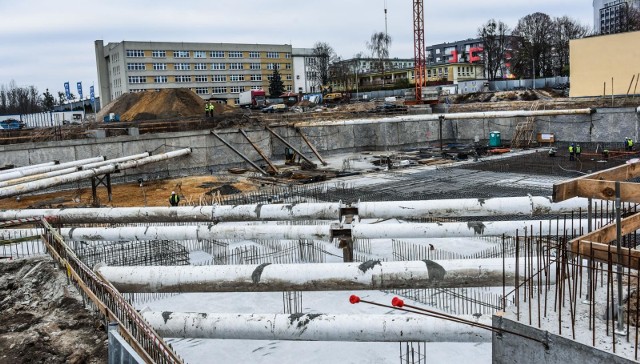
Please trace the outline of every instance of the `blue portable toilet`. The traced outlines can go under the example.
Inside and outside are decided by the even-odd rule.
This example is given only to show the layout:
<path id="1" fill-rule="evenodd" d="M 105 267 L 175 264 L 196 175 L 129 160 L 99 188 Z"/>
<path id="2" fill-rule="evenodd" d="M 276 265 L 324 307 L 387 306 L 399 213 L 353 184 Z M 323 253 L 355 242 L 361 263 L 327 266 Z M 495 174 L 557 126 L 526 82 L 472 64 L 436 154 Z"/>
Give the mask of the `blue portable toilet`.
<path id="1" fill-rule="evenodd" d="M 489 135 L 489 147 L 500 147 L 501 145 L 501 135 L 499 131 L 491 131 Z"/>

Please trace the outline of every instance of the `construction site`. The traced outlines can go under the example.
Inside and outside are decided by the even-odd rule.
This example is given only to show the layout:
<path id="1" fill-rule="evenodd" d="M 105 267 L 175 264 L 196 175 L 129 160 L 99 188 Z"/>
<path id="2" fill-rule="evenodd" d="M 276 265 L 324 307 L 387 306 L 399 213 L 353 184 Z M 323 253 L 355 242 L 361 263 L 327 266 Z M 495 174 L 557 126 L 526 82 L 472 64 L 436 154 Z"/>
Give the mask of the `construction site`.
<path id="1" fill-rule="evenodd" d="M 637 204 L 638 152 L 624 144 L 629 133 L 636 140 L 639 109 L 626 106 L 566 108 L 564 100 L 549 107 L 539 100 L 519 109 L 434 113 L 419 105 L 392 113 L 368 113 L 366 103 L 316 112 L 272 116 L 221 108 L 211 119 L 181 111 L 122 121 L 117 127 L 83 125 L 82 137 L 71 136 L 81 125 L 62 126 L 56 131 L 63 139 L 16 142 L 0 146 L 0 215 L 2 318 L 7 324 L 0 334 L 1 362 L 106 362 L 106 352 L 124 362 L 201 363 L 212 357 L 231 362 L 375 362 L 430 363 L 466 361 L 500 363 L 513 362 L 607 361 L 638 362 L 638 299 Z M 148 99 L 153 96 L 169 108 L 174 104 L 161 98 L 188 100 L 185 91 L 176 90 L 154 95 L 137 95 L 119 114 L 150 115 Z M 180 206 L 169 207 L 171 191 L 181 196 Z M 201 110 L 197 98 L 180 106 Z M 582 152 L 569 156 L 568 146 L 579 144 Z"/>
<path id="2" fill-rule="evenodd" d="M 545 89 L 534 89 L 503 92 L 478 92 L 444 98 L 429 105 L 421 99 L 425 63 L 422 0 L 414 3 L 415 98 L 318 104 L 302 100 L 287 112 L 269 113 L 218 103 L 203 116 L 205 101 L 191 90 L 175 88 L 125 93 L 79 122 L 0 131 L 0 331 L 0 363 L 355 363 L 638 363 L 640 350 L 640 238 L 640 148 L 640 101 L 628 90 L 626 96 L 571 99 Z"/>

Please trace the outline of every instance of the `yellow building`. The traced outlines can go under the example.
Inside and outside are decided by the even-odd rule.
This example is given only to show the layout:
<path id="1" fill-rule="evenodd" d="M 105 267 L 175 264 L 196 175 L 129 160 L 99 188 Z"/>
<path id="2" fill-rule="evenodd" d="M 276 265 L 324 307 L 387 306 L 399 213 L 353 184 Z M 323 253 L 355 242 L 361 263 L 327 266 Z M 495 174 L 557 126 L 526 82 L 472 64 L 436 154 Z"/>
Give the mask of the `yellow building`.
<path id="1" fill-rule="evenodd" d="M 463 63 L 447 63 L 449 64 L 431 65 L 427 67 L 426 81 L 431 82 L 441 82 L 445 81 L 454 84 L 464 81 L 484 79 L 484 69 L 481 64 Z M 392 86 L 399 80 L 408 80 L 410 85 L 415 85 L 414 68 L 404 68 L 402 69 L 390 69 L 385 71 L 384 76 L 384 86 Z M 358 87 L 382 87 L 383 83 L 383 72 L 369 72 L 367 73 L 357 74 L 358 82 Z M 339 91 L 345 91 L 346 87 L 345 82 L 338 82 L 334 81 L 332 84 L 333 89 Z M 354 83 L 350 81 L 348 86 L 353 87 Z M 352 75 L 355 81 L 356 74 Z"/>
<path id="2" fill-rule="evenodd" d="M 640 92 L 635 81 L 630 85 L 635 76 L 635 80 L 640 74 L 640 31 L 637 31 L 570 40 L 570 97 L 581 97 L 611 95 L 613 86 L 613 95 L 626 95 L 627 91 L 631 94 Z"/>
<path id="3" fill-rule="evenodd" d="M 297 53 L 292 53 L 293 49 L 291 45 L 216 43 L 158 42 L 146 42 L 126 41 L 104 44 L 103 40 L 95 40 L 95 47 L 100 96 L 104 105 L 126 93 L 171 88 L 189 88 L 204 99 L 215 99 L 226 100 L 230 105 L 238 102 L 239 93 L 246 91 L 259 89 L 268 90 L 269 84 L 274 68 L 278 69 L 286 91 L 293 92 L 297 82 L 303 82 L 306 73 L 304 69 L 299 70 L 294 81 L 294 63 Z"/>

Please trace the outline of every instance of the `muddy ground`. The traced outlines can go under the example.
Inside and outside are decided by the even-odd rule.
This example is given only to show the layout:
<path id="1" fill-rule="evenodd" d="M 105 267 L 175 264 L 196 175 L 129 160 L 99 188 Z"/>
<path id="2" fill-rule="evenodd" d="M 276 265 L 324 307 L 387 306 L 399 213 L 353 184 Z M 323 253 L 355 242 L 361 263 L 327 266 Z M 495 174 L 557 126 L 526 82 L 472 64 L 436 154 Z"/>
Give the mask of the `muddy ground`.
<path id="1" fill-rule="evenodd" d="M 68 284 L 64 273 L 49 256 L 11 261 L 0 261 L 0 364 L 39 363 L 84 363 L 95 364 L 107 362 L 108 345 L 106 332 L 100 320 L 83 307 L 82 300 L 74 286 Z"/>

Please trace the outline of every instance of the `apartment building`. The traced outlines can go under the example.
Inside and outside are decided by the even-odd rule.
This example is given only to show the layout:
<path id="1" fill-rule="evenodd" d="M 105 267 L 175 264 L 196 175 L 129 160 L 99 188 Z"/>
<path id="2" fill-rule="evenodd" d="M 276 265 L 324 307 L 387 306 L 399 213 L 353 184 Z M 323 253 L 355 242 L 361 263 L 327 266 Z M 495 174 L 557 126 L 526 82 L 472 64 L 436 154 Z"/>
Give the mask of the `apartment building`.
<path id="1" fill-rule="evenodd" d="M 601 34 L 613 34 L 628 31 L 628 15 L 629 9 L 634 8 L 640 10 L 640 0 L 593 0 L 594 22 L 594 32 Z"/>
<path id="2" fill-rule="evenodd" d="M 211 43 L 163 42 L 150 42 L 126 41 L 104 44 L 103 40 L 95 40 L 95 49 L 100 95 L 105 105 L 126 93 L 169 88 L 189 88 L 204 99 L 214 99 L 233 104 L 238 102 L 239 93 L 253 89 L 263 89 L 267 91 L 274 69 L 278 69 L 286 91 L 298 91 L 297 87 L 306 83 L 306 72 L 301 71 L 294 79 L 294 63 L 303 62 L 299 69 L 305 70 L 305 57 L 294 57 L 292 45 Z M 304 49 L 297 49 L 296 54 L 304 53 Z"/>
<path id="3" fill-rule="evenodd" d="M 427 65 L 443 65 L 451 63 L 482 63 L 483 42 L 481 38 L 476 38 L 447 43 L 436 44 L 427 47 L 425 51 L 425 56 Z"/>

